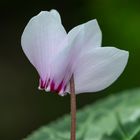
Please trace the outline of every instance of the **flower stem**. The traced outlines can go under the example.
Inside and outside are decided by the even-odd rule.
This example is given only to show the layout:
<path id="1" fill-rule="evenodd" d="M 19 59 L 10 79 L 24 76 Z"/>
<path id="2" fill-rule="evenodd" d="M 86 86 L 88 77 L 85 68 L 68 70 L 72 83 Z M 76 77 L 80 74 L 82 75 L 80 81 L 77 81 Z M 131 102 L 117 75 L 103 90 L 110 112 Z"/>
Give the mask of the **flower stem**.
<path id="1" fill-rule="evenodd" d="M 70 89 L 71 103 L 71 140 L 76 140 L 76 102 L 75 87 L 74 80 L 74 76 L 73 74 L 70 80 Z"/>

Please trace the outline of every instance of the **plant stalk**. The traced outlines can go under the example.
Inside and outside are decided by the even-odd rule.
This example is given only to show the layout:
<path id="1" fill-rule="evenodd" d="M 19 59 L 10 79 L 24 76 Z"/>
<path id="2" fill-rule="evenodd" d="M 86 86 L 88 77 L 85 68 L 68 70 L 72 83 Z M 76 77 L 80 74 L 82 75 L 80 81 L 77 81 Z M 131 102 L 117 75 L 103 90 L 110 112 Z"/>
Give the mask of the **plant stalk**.
<path id="1" fill-rule="evenodd" d="M 71 100 L 71 140 L 76 140 L 76 100 L 75 89 L 74 76 L 73 74 L 70 80 L 70 94 L 71 98 L 70 96 Z"/>

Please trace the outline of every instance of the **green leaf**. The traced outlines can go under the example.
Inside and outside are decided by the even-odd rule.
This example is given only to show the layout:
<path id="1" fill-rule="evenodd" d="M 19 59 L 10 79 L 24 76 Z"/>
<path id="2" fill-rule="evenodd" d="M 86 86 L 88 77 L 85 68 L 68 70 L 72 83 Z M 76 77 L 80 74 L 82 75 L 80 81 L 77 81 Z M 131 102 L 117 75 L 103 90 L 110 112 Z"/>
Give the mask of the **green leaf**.
<path id="1" fill-rule="evenodd" d="M 116 128 L 112 134 L 110 135 L 105 134 L 102 136 L 102 140 L 140 140 L 140 120 L 140 116 L 139 119 L 138 119 L 135 121 L 131 122 L 127 122 L 127 123 L 122 125 L 121 123 L 121 126 L 117 127 Z"/>
<path id="2" fill-rule="evenodd" d="M 140 89 L 135 89 L 137 90 L 132 90 L 113 95 L 105 99 L 101 100 L 94 104 L 92 104 L 78 111 L 77 116 L 77 140 L 139 140 L 140 138 Z M 48 125 L 41 128 L 34 132 L 25 139 L 26 140 L 70 140 L 70 117 L 71 116 L 67 115 L 62 118 Z"/>

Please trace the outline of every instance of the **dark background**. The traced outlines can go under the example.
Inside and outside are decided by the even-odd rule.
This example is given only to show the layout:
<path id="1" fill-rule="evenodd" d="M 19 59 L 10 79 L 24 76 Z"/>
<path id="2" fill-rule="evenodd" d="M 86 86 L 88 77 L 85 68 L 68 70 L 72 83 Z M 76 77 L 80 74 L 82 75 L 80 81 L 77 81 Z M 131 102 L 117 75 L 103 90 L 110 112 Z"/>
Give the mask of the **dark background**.
<path id="1" fill-rule="evenodd" d="M 33 131 L 41 126 L 50 122 L 62 116 L 62 115 L 70 112 L 69 105 L 69 94 L 65 97 L 60 97 L 56 95 L 37 90 L 38 84 L 38 75 L 23 53 L 20 43 L 21 34 L 29 19 L 43 10 L 57 9 L 61 15 L 63 23 L 67 31 L 77 25 L 92 19 L 96 18 L 98 21 L 103 33 L 103 46 L 111 45 L 123 49 L 130 51 L 130 57 L 128 65 L 121 77 L 110 87 L 104 91 L 94 94 L 81 94 L 77 96 L 77 106 L 80 108 L 85 105 L 93 102 L 103 97 L 122 90 L 134 88 L 140 86 L 140 0 L 73 0 L 69 1 L 49 0 L 42 0 L 38 1 L 34 0 L 27 1 L 9 0 L 2 1 L 0 1 L 0 140 L 19 140 L 25 137 Z"/>

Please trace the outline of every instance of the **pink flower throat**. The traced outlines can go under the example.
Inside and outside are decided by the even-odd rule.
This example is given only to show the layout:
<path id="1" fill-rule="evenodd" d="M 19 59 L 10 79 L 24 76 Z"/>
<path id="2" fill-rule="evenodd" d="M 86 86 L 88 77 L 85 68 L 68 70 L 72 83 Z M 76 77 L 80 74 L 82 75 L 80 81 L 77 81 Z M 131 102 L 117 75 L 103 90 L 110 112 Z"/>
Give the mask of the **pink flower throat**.
<path id="1" fill-rule="evenodd" d="M 66 85 L 64 84 L 63 79 L 57 87 L 56 86 L 56 85 L 53 79 L 52 81 L 49 79 L 45 81 L 43 81 L 40 77 L 39 84 L 39 89 L 45 90 L 45 89 L 52 92 L 57 92 L 59 95 L 59 93 L 63 93 L 66 89 Z"/>

